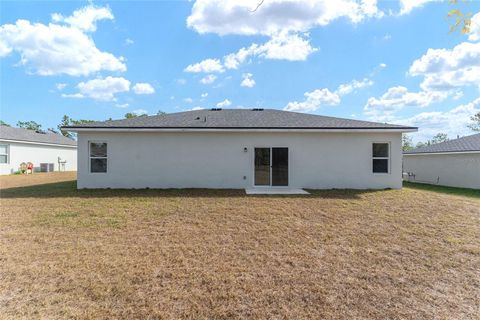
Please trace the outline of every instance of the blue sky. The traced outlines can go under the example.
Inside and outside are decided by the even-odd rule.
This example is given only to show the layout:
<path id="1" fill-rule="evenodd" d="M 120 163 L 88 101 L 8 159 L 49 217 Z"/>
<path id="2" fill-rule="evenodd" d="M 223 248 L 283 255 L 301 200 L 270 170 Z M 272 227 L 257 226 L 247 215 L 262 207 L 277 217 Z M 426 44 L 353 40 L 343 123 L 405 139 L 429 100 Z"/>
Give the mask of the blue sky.
<path id="1" fill-rule="evenodd" d="M 445 16 L 453 7 L 445 1 L 411 0 L 385 1 L 363 0 L 315 1 L 267 0 L 255 11 L 257 0 L 235 1 L 198 0 L 194 1 L 64 1 L 0 1 L 0 119 L 15 126 L 17 121 L 34 120 L 42 124 L 44 128 L 55 128 L 64 114 L 76 119 L 94 119 L 121 118 L 128 112 L 155 114 L 159 110 L 173 112 L 212 107 L 237 108 L 265 107 L 332 116 L 416 125 L 421 128 L 414 136 L 415 141 L 424 140 L 439 132 L 446 132 L 452 137 L 471 133 L 467 127 L 470 116 L 480 110 L 480 1 L 473 1 L 462 6 L 462 10 L 474 13 L 471 35 L 452 34 L 448 32 L 451 23 Z"/>

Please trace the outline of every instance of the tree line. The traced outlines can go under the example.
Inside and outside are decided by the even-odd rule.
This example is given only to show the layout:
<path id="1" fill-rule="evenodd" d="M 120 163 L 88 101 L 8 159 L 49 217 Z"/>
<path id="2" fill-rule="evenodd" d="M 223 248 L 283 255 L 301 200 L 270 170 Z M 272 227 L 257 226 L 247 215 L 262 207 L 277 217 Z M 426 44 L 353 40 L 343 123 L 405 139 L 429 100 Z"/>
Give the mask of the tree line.
<path id="1" fill-rule="evenodd" d="M 56 128 L 48 128 L 47 131 L 63 135 L 70 138 L 75 138 L 75 134 L 61 129 L 62 127 L 67 126 L 82 125 L 97 122 L 97 120 L 83 119 L 74 119 L 68 116 L 69 115 L 64 115 Z M 44 132 L 41 124 L 35 121 L 17 121 L 16 127 L 40 132 Z M 124 115 L 124 119 L 130 119 L 134 118 L 147 116 L 147 114 L 138 114 L 129 112 Z M 0 125 L 10 127 L 12 126 L 0 119 Z M 157 112 L 157 115 L 162 115 L 167 114 L 161 110 Z M 111 121 L 113 119 L 108 117 L 107 121 Z"/>
<path id="2" fill-rule="evenodd" d="M 408 151 L 413 149 L 422 147 L 438 143 L 444 142 L 450 140 L 446 133 L 437 133 L 432 139 L 424 142 L 418 142 L 415 146 L 412 141 L 412 138 L 407 135 L 402 135 L 402 147 L 403 151 Z M 473 131 L 476 132 L 480 132 L 480 111 L 470 118 L 472 123 L 467 126 Z"/>
<path id="3" fill-rule="evenodd" d="M 428 140 L 424 142 L 419 142 L 415 145 L 413 144 L 412 139 L 412 138 L 405 134 L 402 137 L 402 147 L 403 151 L 409 151 L 418 148 L 447 141 L 449 140 L 448 135 L 444 133 L 438 133 L 430 140 Z"/>

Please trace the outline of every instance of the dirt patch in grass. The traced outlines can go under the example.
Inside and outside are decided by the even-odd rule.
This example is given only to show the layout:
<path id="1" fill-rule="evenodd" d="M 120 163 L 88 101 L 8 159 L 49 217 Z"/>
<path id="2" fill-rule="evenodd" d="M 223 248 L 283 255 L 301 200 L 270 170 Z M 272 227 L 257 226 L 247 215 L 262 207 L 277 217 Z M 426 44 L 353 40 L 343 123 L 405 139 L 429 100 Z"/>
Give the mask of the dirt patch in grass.
<path id="1" fill-rule="evenodd" d="M 0 230 L 0 316 L 7 319 L 28 318 L 62 319 L 67 318 L 191 318 L 195 319 L 228 318 L 425 319 L 474 319 L 480 314 L 480 200 L 409 188 L 401 190 L 363 192 L 355 191 L 316 191 L 310 196 L 245 196 L 240 190 L 139 190 L 135 191 L 97 190 L 76 191 L 74 182 L 66 174 L 62 182 L 41 181 L 42 185 L 22 187 L 18 184 L 2 184 L 11 186 L 1 191 Z"/>

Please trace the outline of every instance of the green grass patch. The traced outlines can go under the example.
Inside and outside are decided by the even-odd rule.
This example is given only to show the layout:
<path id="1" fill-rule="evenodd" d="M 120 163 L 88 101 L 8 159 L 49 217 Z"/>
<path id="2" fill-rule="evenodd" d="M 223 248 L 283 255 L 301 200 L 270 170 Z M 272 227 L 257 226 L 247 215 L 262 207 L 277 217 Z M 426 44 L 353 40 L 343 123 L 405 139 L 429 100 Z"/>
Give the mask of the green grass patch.
<path id="1" fill-rule="evenodd" d="M 65 218 L 69 218 L 76 217 L 80 214 L 76 212 L 60 212 L 55 215 L 56 218 L 61 218 L 59 219 Z"/>
<path id="2" fill-rule="evenodd" d="M 67 227 L 72 229 L 83 228 L 89 228 L 93 229 L 104 228 L 122 228 L 126 226 L 127 219 L 125 215 L 120 213 L 113 213 L 107 210 L 103 210 L 99 211 L 95 210 L 83 210 L 79 208 L 77 211 L 41 212 L 34 217 L 29 224 L 31 226 L 54 227 Z"/>
<path id="3" fill-rule="evenodd" d="M 442 186 L 434 185 L 419 183 L 408 182 L 404 181 L 402 185 L 406 188 L 422 190 L 430 191 L 440 193 L 447 194 L 456 195 L 474 198 L 480 198 L 480 190 L 477 189 L 461 188 Z"/>

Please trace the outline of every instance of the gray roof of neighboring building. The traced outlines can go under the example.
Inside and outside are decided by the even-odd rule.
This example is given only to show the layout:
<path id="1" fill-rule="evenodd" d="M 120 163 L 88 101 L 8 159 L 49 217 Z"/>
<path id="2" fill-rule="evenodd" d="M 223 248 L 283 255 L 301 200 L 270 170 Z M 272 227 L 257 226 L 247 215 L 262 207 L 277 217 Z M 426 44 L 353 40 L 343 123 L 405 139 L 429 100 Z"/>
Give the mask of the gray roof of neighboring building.
<path id="1" fill-rule="evenodd" d="M 65 129 L 86 128 L 141 128 L 145 129 L 150 128 L 175 129 L 179 128 L 202 129 L 418 129 L 415 127 L 409 127 L 397 125 L 331 117 L 270 109 L 223 109 L 215 111 L 211 109 L 182 112 L 152 116 L 141 116 L 136 118 L 89 123 L 88 124 L 64 127 Z"/>
<path id="2" fill-rule="evenodd" d="M 404 154 L 434 153 L 464 152 L 480 151 L 480 133 L 440 143 L 422 147 L 414 149 L 413 150 L 404 152 Z"/>
<path id="3" fill-rule="evenodd" d="M 65 145 L 72 146 L 76 146 L 77 142 L 60 134 L 50 132 L 40 133 L 33 130 L 29 130 L 21 128 L 17 128 L 0 125 L 0 140 L 12 140 L 26 142 L 30 142 L 52 144 Z"/>

